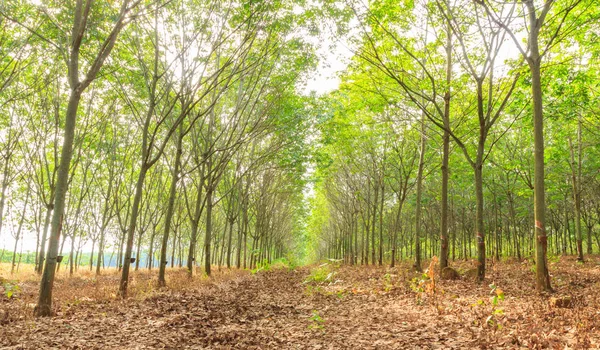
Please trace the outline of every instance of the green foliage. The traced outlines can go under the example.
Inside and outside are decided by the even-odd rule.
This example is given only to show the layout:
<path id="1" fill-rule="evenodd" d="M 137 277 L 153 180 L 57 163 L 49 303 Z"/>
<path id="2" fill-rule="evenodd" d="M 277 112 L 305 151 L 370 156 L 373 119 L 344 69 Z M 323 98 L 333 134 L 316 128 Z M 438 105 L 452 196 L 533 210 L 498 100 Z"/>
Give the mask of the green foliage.
<path id="1" fill-rule="evenodd" d="M 322 284 L 327 282 L 329 283 L 333 282 L 333 278 L 337 273 L 334 269 L 330 263 L 326 263 L 318 266 L 318 267 L 311 269 L 310 274 L 305 278 L 304 283 L 307 284 Z"/>
<path id="2" fill-rule="evenodd" d="M 427 284 L 430 282 L 430 276 L 426 273 L 422 273 L 421 275 L 413 278 L 409 281 L 409 286 L 411 290 L 415 293 L 415 298 L 418 305 L 422 305 L 423 301 L 424 294 L 426 291 Z"/>
<path id="3" fill-rule="evenodd" d="M 313 330 L 317 330 L 323 332 L 325 332 L 325 328 L 324 323 L 325 325 L 325 320 L 320 316 L 317 310 L 312 310 L 312 315 L 308 318 L 311 322 L 308 326 L 309 329 Z"/>
<path id="4" fill-rule="evenodd" d="M 265 259 L 261 262 L 259 262 L 256 264 L 256 268 L 251 270 L 252 275 L 253 274 L 256 274 L 260 272 L 267 272 L 271 270 L 271 265 L 267 259 Z"/>
<path id="5" fill-rule="evenodd" d="M 20 287 L 16 281 L 11 281 L 4 279 L 0 279 L 0 283 L 3 289 L 3 294 L 9 299 L 16 297 L 16 293 L 17 294 L 21 292 L 21 288 Z"/>
<path id="6" fill-rule="evenodd" d="M 504 301 L 505 297 L 504 292 L 493 283 L 489 285 L 491 297 L 490 296 L 491 310 L 490 315 L 486 319 L 485 323 L 489 326 L 498 330 L 502 328 L 502 326 L 499 321 L 499 317 L 504 316 L 504 309 L 499 307 L 498 307 L 500 303 Z"/>
<path id="7" fill-rule="evenodd" d="M 393 289 L 394 285 L 392 281 L 392 275 L 391 275 L 388 273 L 387 273 L 383 276 L 384 286 L 384 291 L 387 292 L 388 292 Z"/>

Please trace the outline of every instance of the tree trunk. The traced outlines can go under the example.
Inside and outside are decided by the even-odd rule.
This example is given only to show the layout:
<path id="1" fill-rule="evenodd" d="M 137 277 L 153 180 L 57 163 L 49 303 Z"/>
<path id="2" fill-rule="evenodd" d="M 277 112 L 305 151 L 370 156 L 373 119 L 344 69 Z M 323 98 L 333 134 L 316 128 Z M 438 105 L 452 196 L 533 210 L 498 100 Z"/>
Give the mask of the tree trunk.
<path id="1" fill-rule="evenodd" d="M 581 225 L 581 150 L 581 146 L 579 148 L 578 160 L 576 164 L 574 147 L 570 136 L 568 140 L 569 145 L 570 155 L 571 175 L 574 206 L 574 215 L 577 251 L 578 256 L 577 260 L 582 262 L 584 261 L 583 248 L 583 237 Z M 580 146 L 581 144 L 581 121 L 579 121 L 578 134 L 578 140 Z"/>
<path id="2" fill-rule="evenodd" d="M 476 223 L 475 227 L 478 250 L 477 278 L 479 282 L 483 281 L 485 276 L 486 252 L 483 213 L 484 207 L 483 184 L 483 177 L 482 164 L 477 160 L 475 167 L 475 177 L 476 199 Z"/>
<path id="3" fill-rule="evenodd" d="M 141 250 L 142 239 L 143 235 L 142 227 L 140 227 L 139 230 L 139 232 L 137 236 L 136 253 L 136 259 L 135 264 L 134 271 L 138 271 L 140 259 L 139 258 Z M 143 227 L 143 219 L 141 220 L 142 224 L 141 224 Z"/>
<path id="4" fill-rule="evenodd" d="M 450 126 L 450 103 L 451 97 L 450 86 L 452 75 L 452 31 L 450 19 L 447 20 L 446 39 L 446 83 L 447 85 L 444 97 L 444 106 L 443 123 L 444 127 L 443 134 L 443 146 L 441 171 L 442 175 L 441 192 L 441 207 L 440 230 L 440 270 L 448 266 L 448 199 L 449 159 L 449 152 L 450 136 L 449 132 Z M 449 8 L 448 0 L 445 5 Z"/>
<path id="5" fill-rule="evenodd" d="M 212 227 L 213 191 L 212 176 L 209 175 L 209 179 L 207 187 L 206 202 L 206 226 L 204 246 L 205 262 L 205 272 L 207 276 L 211 276 L 211 241 Z M 209 165 L 208 169 L 209 173 L 212 171 L 212 167 Z"/>
<path id="6" fill-rule="evenodd" d="M 544 159 L 543 101 L 542 99 L 541 74 L 541 60 L 539 53 L 537 35 L 539 28 L 536 30 L 531 30 L 530 35 L 531 57 L 528 61 L 532 76 L 533 121 L 534 123 L 534 166 L 535 170 L 534 179 L 534 212 L 536 244 L 536 288 L 540 291 L 552 291 L 547 262 L 547 238 L 545 228 L 545 208 Z M 534 28 L 538 25 L 536 20 L 533 24 Z"/>
<path id="7" fill-rule="evenodd" d="M 56 259 L 58 251 L 61 227 L 65 206 L 65 200 L 69 182 L 69 173 L 73 150 L 77 112 L 81 96 L 81 92 L 79 86 L 71 89 L 71 94 L 66 113 L 62 148 L 56 186 L 56 194 L 55 198 L 51 224 L 50 240 L 46 260 L 40 285 L 40 292 L 37 305 L 34 313 L 38 316 L 48 316 L 52 314 L 52 291 L 56 268 Z"/>
<path id="8" fill-rule="evenodd" d="M 150 240 L 148 255 L 148 270 L 152 270 L 153 264 L 153 256 L 154 252 L 153 251 L 155 235 L 156 235 L 156 225 L 153 225 L 152 232 Z"/>
<path id="9" fill-rule="evenodd" d="M 175 162 L 173 171 L 168 204 L 165 220 L 161 250 L 161 255 L 159 271 L 158 284 L 160 286 L 166 286 L 165 276 L 167 248 L 171 223 L 173 217 L 176 195 L 177 185 L 179 178 L 179 174 L 181 162 L 182 150 L 182 144 L 184 135 L 183 130 L 183 124 L 180 124 L 179 133 L 177 140 L 177 148 L 174 162 Z M 173 267 L 173 261 L 171 261 L 171 267 Z"/>
<path id="10" fill-rule="evenodd" d="M 371 260 L 373 265 L 377 264 L 376 263 L 376 254 L 375 237 L 376 223 L 378 205 L 379 186 L 375 185 L 375 196 L 373 202 L 372 212 L 371 227 Z"/>
<path id="11" fill-rule="evenodd" d="M 232 242 L 232 233 L 235 220 L 234 218 L 230 218 L 229 221 L 229 231 L 227 245 L 227 255 L 226 260 L 227 268 L 231 269 L 231 262 Z"/>
<path id="12" fill-rule="evenodd" d="M 380 205 L 379 228 L 379 261 L 378 261 L 380 266 L 384 265 L 383 264 L 383 221 L 384 201 L 385 187 L 385 183 L 383 178 L 383 174 L 382 173 L 381 186 L 381 196 Z"/>
<path id="13" fill-rule="evenodd" d="M 425 116 L 423 112 L 421 120 L 421 138 L 419 154 L 419 162 L 417 176 L 416 192 L 415 227 L 415 260 L 414 267 L 416 271 L 420 272 L 422 271 L 421 262 L 421 248 L 420 244 L 421 232 L 421 222 L 422 210 L 421 205 L 423 176 L 425 157 L 426 142 L 425 125 Z"/>
<path id="14" fill-rule="evenodd" d="M 17 232 L 15 238 L 15 242 L 11 266 L 11 275 L 13 274 L 15 266 L 15 260 L 18 243 L 21 235 L 23 225 L 25 218 L 26 211 L 29 201 L 31 189 L 30 185 L 28 185 L 27 193 L 26 197 L 19 222 Z M 0 262 L 2 261 L 0 258 Z"/>
<path id="15" fill-rule="evenodd" d="M 188 253 L 187 264 L 189 278 L 193 276 L 193 267 L 196 256 L 196 251 L 198 230 L 203 208 L 202 196 L 204 183 L 204 163 L 200 168 L 200 179 L 196 199 L 194 216 L 191 221 L 191 230 L 190 243 Z"/>
<path id="16" fill-rule="evenodd" d="M 47 212 L 46 213 L 43 232 L 40 244 L 39 245 L 40 248 L 37 260 L 36 267 L 36 271 L 39 275 L 42 273 L 46 256 L 46 246 L 47 234 L 50 226 L 50 222 L 53 210 L 54 204 L 46 205 Z"/>
<path id="17" fill-rule="evenodd" d="M 90 257 L 89 266 L 89 270 L 92 271 L 93 269 L 93 261 L 95 245 L 95 240 L 92 240 L 92 248 Z"/>
<path id="18" fill-rule="evenodd" d="M 6 192 L 9 184 L 9 180 L 10 162 L 11 157 L 10 155 L 11 151 L 7 148 L 7 154 L 4 158 L 5 163 L 4 164 L 3 176 L 2 180 L 0 198 L 0 236 L 2 231 L 3 225 L 3 221 L 4 211 L 6 199 Z M 12 146 L 8 145 L 5 147 L 9 148 Z M 9 135 L 11 134 L 11 130 L 9 130 Z M 10 135 L 9 137 L 9 144 L 10 142 Z"/>
<path id="19" fill-rule="evenodd" d="M 75 234 L 73 231 L 73 234 L 71 238 L 71 246 L 69 260 L 69 275 L 72 276 L 74 272 L 74 258 L 73 254 L 75 247 Z"/>
<path id="20" fill-rule="evenodd" d="M 130 221 L 127 233 L 127 240 L 125 254 L 123 260 L 122 259 L 123 266 L 119 288 L 119 295 L 124 299 L 127 295 L 128 281 L 130 265 L 130 260 L 132 252 L 135 229 L 141 201 L 144 181 L 149 167 L 146 163 L 143 163 L 138 177 Z M 144 155 L 141 160 L 145 161 L 146 157 Z"/>
<path id="21" fill-rule="evenodd" d="M 100 239 L 98 248 L 98 252 L 95 275 L 99 275 L 100 273 L 101 265 L 105 264 L 104 263 L 104 255 L 105 235 L 106 227 L 103 225 L 100 232 Z"/>

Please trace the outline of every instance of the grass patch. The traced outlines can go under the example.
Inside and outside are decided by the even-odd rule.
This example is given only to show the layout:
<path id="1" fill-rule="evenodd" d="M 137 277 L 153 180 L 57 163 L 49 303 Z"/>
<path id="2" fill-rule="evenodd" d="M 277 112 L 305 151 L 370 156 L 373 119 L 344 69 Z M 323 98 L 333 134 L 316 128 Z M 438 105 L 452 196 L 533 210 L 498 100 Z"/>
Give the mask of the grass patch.
<path id="1" fill-rule="evenodd" d="M 305 278 L 304 283 L 309 284 L 322 284 L 328 282 L 332 282 L 334 277 L 337 273 L 335 270 L 336 267 L 329 263 L 324 263 L 312 269 L 307 277 Z"/>

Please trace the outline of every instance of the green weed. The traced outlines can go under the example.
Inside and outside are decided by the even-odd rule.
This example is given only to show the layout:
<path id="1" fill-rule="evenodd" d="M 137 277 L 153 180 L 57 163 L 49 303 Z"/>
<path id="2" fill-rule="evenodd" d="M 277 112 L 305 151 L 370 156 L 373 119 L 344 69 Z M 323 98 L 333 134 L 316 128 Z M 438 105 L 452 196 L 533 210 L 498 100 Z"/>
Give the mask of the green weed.
<path id="1" fill-rule="evenodd" d="M 4 290 L 3 294 L 9 299 L 13 298 L 17 294 L 21 291 L 20 287 L 16 282 L 3 279 L 0 281 Z"/>
<path id="2" fill-rule="evenodd" d="M 336 273 L 331 267 L 331 265 L 326 263 L 321 265 L 316 268 L 312 269 L 309 275 L 305 278 L 304 282 L 305 284 L 310 283 L 316 283 L 318 284 L 326 282 L 331 282 Z"/>
<path id="3" fill-rule="evenodd" d="M 318 330 L 324 332 L 325 332 L 325 328 L 324 325 L 325 321 L 319 314 L 317 310 L 313 310 L 312 313 L 311 317 L 308 319 L 312 322 L 309 324 L 308 328 L 312 330 Z"/>
<path id="4" fill-rule="evenodd" d="M 251 270 L 251 274 L 255 274 L 262 271 L 270 271 L 271 269 L 271 265 L 266 258 L 262 262 L 258 262 L 256 265 L 256 268 Z"/>

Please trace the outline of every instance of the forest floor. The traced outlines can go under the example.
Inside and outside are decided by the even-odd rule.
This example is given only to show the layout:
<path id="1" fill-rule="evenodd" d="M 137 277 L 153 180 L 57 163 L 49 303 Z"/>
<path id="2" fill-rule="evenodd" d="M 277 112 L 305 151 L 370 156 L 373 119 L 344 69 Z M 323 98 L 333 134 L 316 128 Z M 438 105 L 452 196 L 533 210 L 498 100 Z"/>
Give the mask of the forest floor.
<path id="1" fill-rule="evenodd" d="M 557 291 L 552 296 L 535 293 L 532 263 L 509 261 L 490 265 L 485 283 L 479 284 L 465 279 L 440 281 L 434 276 L 435 289 L 429 279 L 410 271 L 408 262 L 396 268 L 339 266 L 335 263 L 292 269 L 281 266 L 254 273 L 224 269 L 215 272 L 211 279 L 199 276 L 190 281 L 184 269 L 169 270 L 167 288 L 155 289 L 156 272 L 138 271 L 133 274 L 129 298 L 124 301 L 115 297 L 119 278 L 117 271 L 108 271 L 97 277 L 86 270 L 68 278 L 63 271 L 56 282 L 54 295 L 56 315 L 50 318 L 34 318 L 31 313 L 37 297 L 38 279 L 32 272 L 22 272 L 11 281 L 5 265 L 0 267 L 0 273 L 5 279 L 0 298 L 0 348 L 13 349 L 206 349 L 344 349 L 448 349 L 499 348 L 600 348 L 600 257 L 594 256 L 582 265 L 570 257 L 553 260 L 550 265 L 553 285 Z M 471 262 L 453 262 L 459 271 L 469 268 Z M 15 292 L 9 299 L 5 294 L 9 289 Z"/>

